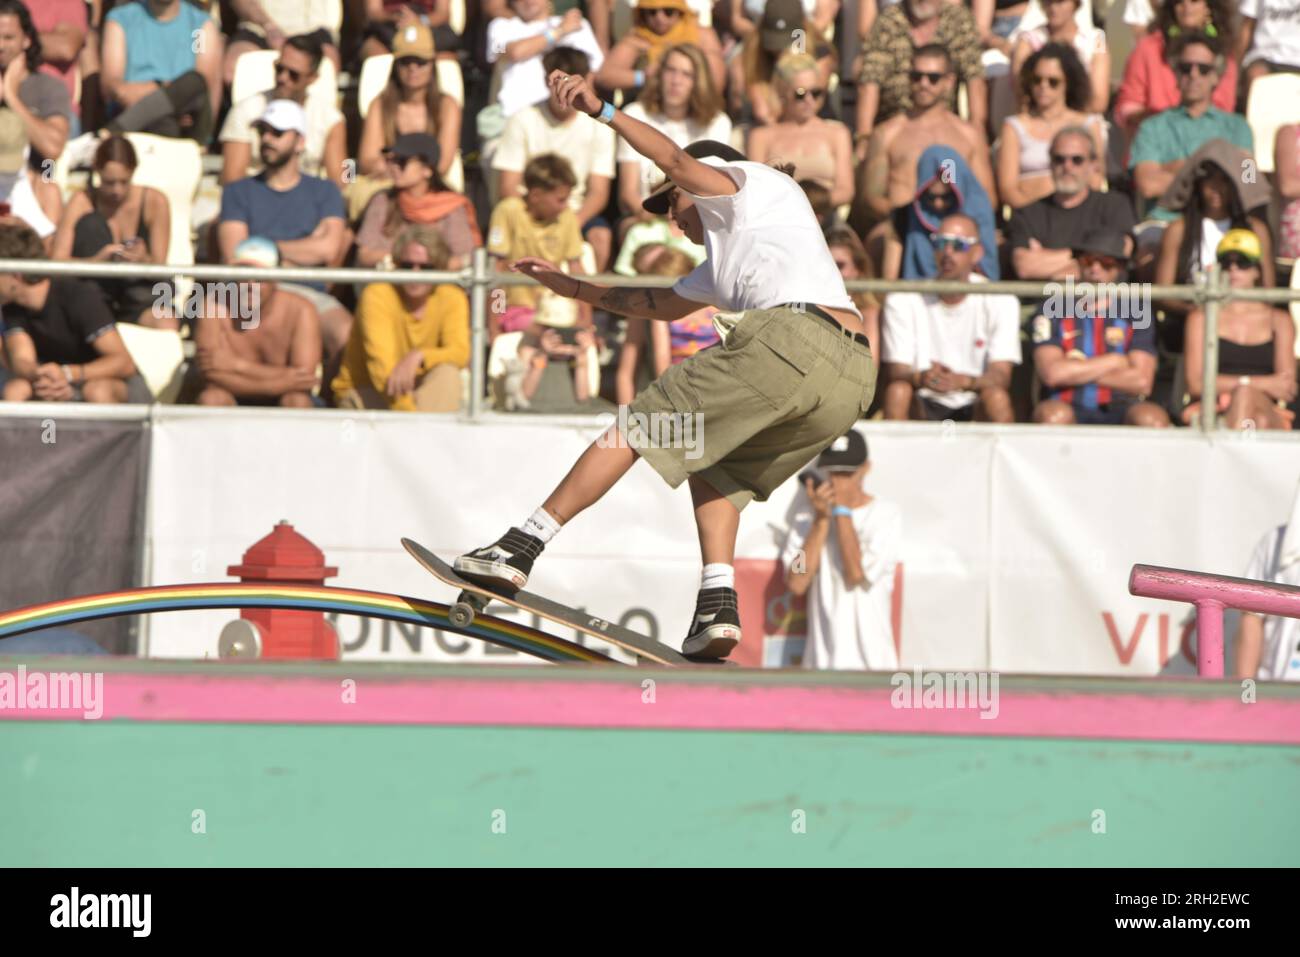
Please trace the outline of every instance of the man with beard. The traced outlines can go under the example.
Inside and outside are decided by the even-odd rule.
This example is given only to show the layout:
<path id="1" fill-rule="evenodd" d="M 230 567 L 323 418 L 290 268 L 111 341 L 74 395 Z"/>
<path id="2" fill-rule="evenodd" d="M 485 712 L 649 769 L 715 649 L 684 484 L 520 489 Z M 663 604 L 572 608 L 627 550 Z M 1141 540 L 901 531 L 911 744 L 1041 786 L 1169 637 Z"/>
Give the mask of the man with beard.
<path id="1" fill-rule="evenodd" d="M 1016 211 L 1009 222 L 1008 237 L 1013 269 L 1019 279 L 1058 280 L 1081 275 L 1074 251 L 1089 233 L 1100 232 L 1123 236 L 1125 256 L 1131 255 L 1133 248 L 1131 233 L 1136 221 L 1131 203 L 1123 192 L 1094 192 L 1087 186 L 1096 169 L 1098 158 L 1093 137 L 1081 126 L 1069 126 L 1059 131 L 1052 141 L 1049 154 L 1054 187 L 1053 194 Z"/>
<path id="2" fill-rule="evenodd" d="M 221 181 L 224 186 L 261 171 L 261 164 L 253 149 L 256 139 L 254 127 L 271 100 L 290 100 L 303 106 L 307 119 L 307 134 L 300 160 L 300 168 L 309 175 L 330 179 L 342 189 L 346 148 L 346 135 L 343 115 L 328 96 L 309 95 L 309 89 L 317 79 L 323 52 L 318 37 L 308 34 L 288 38 L 280 50 L 275 66 L 275 83 L 273 88 L 250 95 L 232 107 L 220 134 L 223 162 Z"/>
<path id="3" fill-rule="evenodd" d="M 289 100 L 272 100 L 257 122 L 263 172 L 225 186 L 217 231 L 222 263 L 232 264 L 237 246 L 250 236 L 262 236 L 275 242 L 283 265 L 309 267 L 333 264 L 344 241 L 345 211 L 342 196 L 334 182 L 302 174 L 298 162 L 306 135 L 306 113 L 300 105 Z M 319 312 L 325 356 L 332 358 L 341 354 L 351 328 L 352 316 L 333 296 L 326 294 L 324 284 L 284 284 L 280 287 L 305 297 Z"/>
<path id="4" fill-rule="evenodd" d="M 990 151 L 982 129 L 961 119 L 948 106 L 955 80 L 952 59 L 945 48 L 935 43 L 917 49 L 912 58 L 909 76 L 911 87 L 911 107 L 880 124 L 871 138 L 866 160 L 863 199 L 877 217 L 886 217 L 894 208 L 911 203 L 915 193 L 917 161 L 927 147 L 938 144 L 950 146 L 965 160 L 990 197 L 995 195 L 992 171 L 989 162 Z"/>
<path id="5" fill-rule="evenodd" d="M 965 5 L 948 3 L 943 0 L 903 0 L 881 12 L 865 41 L 859 82 L 856 135 L 860 158 L 865 156 L 864 142 L 877 124 L 913 107 L 909 70 L 916 49 L 937 43 L 947 50 L 960 82 L 966 83 L 971 123 L 981 131 L 987 126 L 988 98 L 978 31 L 971 13 Z"/>
<path id="6" fill-rule="evenodd" d="M 884 300 L 882 364 L 887 383 L 884 398 L 885 419 L 895 419 L 1011 422 L 1015 419 L 1009 391 L 1013 366 L 1021 361 L 1019 302 L 1011 295 L 939 295 L 895 292 Z M 974 270 L 982 255 L 977 224 L 965 213 L 947 216 L 932 237 L 939 279 L 972 283 L 988 281 Z"/>

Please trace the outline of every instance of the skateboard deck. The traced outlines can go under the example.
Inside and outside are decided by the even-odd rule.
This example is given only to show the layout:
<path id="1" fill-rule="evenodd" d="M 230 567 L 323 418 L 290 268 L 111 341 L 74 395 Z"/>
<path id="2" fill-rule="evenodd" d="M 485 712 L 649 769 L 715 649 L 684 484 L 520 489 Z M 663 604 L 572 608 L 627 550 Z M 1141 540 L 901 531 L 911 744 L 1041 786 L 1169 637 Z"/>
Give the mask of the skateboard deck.
<path id="1" fill-rule="evenodd" d="M 692 659 L 661 643 L 616 624 L 569 607 L 539 595 L 523 591 L 508 595 L 492 591 L 459 576 L 449 564 L 413 540 L 402 537 L 401 542 L 408 553 L 428 571 L 446 584 L 479 597 L 482 602 L 497 601 L 540 616 L 554 623 L 567 626 L 592 637 L 620 647 L 646 661 L 668 666 L 707 665 L 726 665 L 732 663 L 716 660 Z M 482 610 L 467 602 L 458 601 L 452 608 L 452 618 L 458 624 L 466 624 Z M 458 616 L 465 616 L 465 620 L 457 620 Z"/>

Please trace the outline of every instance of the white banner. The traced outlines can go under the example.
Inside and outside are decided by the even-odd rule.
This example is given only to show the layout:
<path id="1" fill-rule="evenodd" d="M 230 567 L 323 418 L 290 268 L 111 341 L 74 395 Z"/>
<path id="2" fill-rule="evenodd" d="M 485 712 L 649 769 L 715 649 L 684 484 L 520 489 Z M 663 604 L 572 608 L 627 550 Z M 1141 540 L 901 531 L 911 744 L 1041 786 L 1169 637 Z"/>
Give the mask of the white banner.
<path id="1" fill-rule="evenodd" d="M 1205 438 L 1191 432 L 870 423 L 863 425 L 873 463 L 866 490 L 900 504 L 903 514 L 900 651 L 903 668 L 1148 675 L 1178 663 L 1184 607 L 1128 596 L 1128 569 L 1138 561 L 1241 575 L 1257 537 L 1287 518 L 1300 469 L 1300 445 L 1287 435 Z M 397 414 L 234 410 L 218 415 L 180 408 L 158 410 L 153 426 L 148 564 L 152 585 L 228 580 L 227 569 L 283 518 L 321 549 L 340 574 L 325 583 L 451 601 L 455 595 L 406 556 L 398 539 L 410 536 L 447 558 L 494 539 L 537 507 L 601 428 L 594 420 L 553 421 L 503 416 L 477 426 L 447 418 Z M 529 588 L 679 646 L 693 610 L 700 569 L 688 489 L 671 490 L 641 462 L 604 499 L 570 523 L 540 559 Z M 796 504 L 794 482 L 743 514 L 737 556 L 746 638 L 736 660 L 752 664 L 797 661 L 802 617 L 782 586 L 775 560 Z M 521 662 L 520 654 L 490 652 L 479 642 L 373 620 L 345 619 L 337 623 L 345 659 Z M 155 614 L 149 624 L 148 654 L 163 657 L 215 657 L 219 632 L 236 611 Z"/>

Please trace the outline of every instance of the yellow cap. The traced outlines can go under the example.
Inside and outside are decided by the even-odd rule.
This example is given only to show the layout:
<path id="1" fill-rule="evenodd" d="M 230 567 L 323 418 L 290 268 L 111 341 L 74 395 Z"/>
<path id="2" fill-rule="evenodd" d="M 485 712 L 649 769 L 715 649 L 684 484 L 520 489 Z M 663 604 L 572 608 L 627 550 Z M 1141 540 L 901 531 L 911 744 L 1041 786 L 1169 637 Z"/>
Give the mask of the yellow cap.
<path id="1" fill-rule="evenodd" d="M 1251 230 L 1236 228 L 1228 231 L 1218 245 L 1216 251 L 1216 257 L 1221 257 L 1229 253 L 1237 253 L 1255 262 L 1259 261 L 1262 256 L 1262 250 L 1259 238 Z"/>
<path id="2" fill-rule="evenodd" d="M 424 60 L 433 60 L 436 52 L 433 35 L 429 28 L 421 24 L 411 24 L 399 30 L 392 41 L 392 50 L 395 60 L 405 57 L 417 57 Z"/>

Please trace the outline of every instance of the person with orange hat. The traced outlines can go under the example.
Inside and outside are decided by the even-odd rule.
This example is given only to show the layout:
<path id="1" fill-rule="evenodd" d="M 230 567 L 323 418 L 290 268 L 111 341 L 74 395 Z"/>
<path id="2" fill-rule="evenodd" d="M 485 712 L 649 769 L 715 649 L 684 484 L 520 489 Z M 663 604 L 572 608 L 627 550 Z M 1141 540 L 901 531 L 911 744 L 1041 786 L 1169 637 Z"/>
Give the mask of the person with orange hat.
<path id="1" fill-rule="evenodd" d="M 568 521 L 597 501 L 642 457 L 675 489 L 686 481 L 691 491 L 704 568 L 695 611 L 682 647 L 683 653 L 707 659 L 726 658 L 741 639 L 733 562 L 741 510 L 751 501 L 761 501 L 852 426 L 869 408 L 875 384 L 875 367 L 860 313 L 849 295 L 807 197 L 788 171 L 751 162 L 729 145 L 705 140 L 682 148 L 656 129 L 624 114 L 599 98 L 585 78 L 556 71 L 547 80 L 557 99 L 605 123 L 663 171 L 667 179 L 642 204 L 651 212 L 670 215 L 692 241 L 707 248 L 706 261 L 671 287 L 604 287 L 561 272 L 554 264 L 533 257 L 514 262 L 511 267 L 557 293 L 629 317 L 671 322 L 710 304 L 724 311 L 714 318 L 723 341 L 674 365 L 619 412 L 619 420 L 587 449 L 539 509 L 494 542 L 457 557 L 455 571 L 492 589 L 511 592 L 526 586 L 535 559 Z"/>

